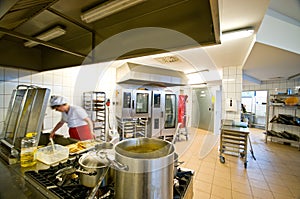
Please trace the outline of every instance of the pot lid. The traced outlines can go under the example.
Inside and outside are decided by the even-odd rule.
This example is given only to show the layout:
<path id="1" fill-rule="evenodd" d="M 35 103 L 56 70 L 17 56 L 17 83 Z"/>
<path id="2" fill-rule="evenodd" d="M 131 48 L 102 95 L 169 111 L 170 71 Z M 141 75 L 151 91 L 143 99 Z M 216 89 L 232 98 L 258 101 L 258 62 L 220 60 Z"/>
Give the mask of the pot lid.
<path id="1" fill-rule="evenodd" d="M 100 156 L 95 152 L 97 151 L 95 151 L 87 153 L 80 157 L 79 162 L 80 165 L 86 168 L 100 168 L 105 167 L 109 165 L 109 163 L 105 156 Z"/>

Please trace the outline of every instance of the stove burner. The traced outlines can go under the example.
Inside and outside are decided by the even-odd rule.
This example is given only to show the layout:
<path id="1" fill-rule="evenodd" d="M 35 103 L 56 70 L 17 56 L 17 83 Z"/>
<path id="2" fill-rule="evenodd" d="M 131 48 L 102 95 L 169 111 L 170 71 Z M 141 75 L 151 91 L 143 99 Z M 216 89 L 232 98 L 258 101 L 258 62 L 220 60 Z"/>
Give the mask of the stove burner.
<path id="1" fill-rule="evenodd" d="M 79 168 L 79 162 L 78 164 L 79 157 L 75 157 L 77 158 L 70 159 L 64 163 L 61 163 L 55 166 L 50 166 L 50 168 L 45 170 L 33 171 L 29 171 L 25 172 L 25 176 L 32 182 L 41 187 L 47 190 L 54 195 L 50 198 L 73 199 L 83 199 L 88 197 L 93 189 L 81 185 L 78 176 L 74 173 L 67 173 L 67 175 L 60 176 L 61 179 L 57 177 L 58 171 L 68 167 Z M 174 180 L 174 184 L 173 188 L 174 192 L 173 197 L 175 199 L 183 199 L 185 194 L 192 179 L 193 173 L 192 171 L 188 171 L 178 168 L 177 174 Z M 112 183 L 112 185 L 101 187 L 96 194 L 96 198 L 101 199 L 114 199 L 114 188 Z"/>
<path id="2" fill-rule="evenodd" d="M 193 174 L 192 171 L 183 171 L 179 168 L 174 181 L 173 191 L 174 191 L 173 195 L 173 199 L 181 199 L 183 198 L 185 193 L 192 179 Z"/>

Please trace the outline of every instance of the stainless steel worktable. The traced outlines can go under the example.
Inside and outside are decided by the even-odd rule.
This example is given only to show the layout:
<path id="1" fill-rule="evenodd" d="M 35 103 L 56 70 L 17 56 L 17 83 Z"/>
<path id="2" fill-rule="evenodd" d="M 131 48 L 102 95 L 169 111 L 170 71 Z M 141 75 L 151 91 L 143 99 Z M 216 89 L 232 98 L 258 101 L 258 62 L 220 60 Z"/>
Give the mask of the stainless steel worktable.
<path id="1" fill-rule="evenodd" d="M 10 199 L 14 198 L 23 199 L 33 199 L 37 198 L 40 199 L 47 198 L 40 192 L 39 192 L 37 188 L 33 187 L 30 183 L 26 182 L 25 178 L 24 177 L 24 172 L 28 170 L 36 170 L 47 166 L 39 163 L 35 166 L 26 168 L 21 168 L 19 163 L 11 165 L 10 165 L 1 158 L 0 159 L 0 198 L 3 199 Z"/>

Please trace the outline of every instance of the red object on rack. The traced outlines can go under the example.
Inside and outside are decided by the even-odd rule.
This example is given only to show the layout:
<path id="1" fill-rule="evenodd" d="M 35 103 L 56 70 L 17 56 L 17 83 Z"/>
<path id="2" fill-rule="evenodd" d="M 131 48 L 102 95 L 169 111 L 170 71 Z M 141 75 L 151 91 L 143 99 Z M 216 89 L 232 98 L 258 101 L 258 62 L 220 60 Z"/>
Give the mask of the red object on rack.
<path id="1" fill-rule="evenodd" d="M 107 99 L 106 106 L 110 106 L 110 99 Z"/>
<path id="2" fill-rule="evenodd" d="M 188 96 L 186 95 L 179 95 L 178 106 L 178 123 L 179 123 L 183 124 L 179 127 L 184 128 L 186 125 L 186 103 Z"/>

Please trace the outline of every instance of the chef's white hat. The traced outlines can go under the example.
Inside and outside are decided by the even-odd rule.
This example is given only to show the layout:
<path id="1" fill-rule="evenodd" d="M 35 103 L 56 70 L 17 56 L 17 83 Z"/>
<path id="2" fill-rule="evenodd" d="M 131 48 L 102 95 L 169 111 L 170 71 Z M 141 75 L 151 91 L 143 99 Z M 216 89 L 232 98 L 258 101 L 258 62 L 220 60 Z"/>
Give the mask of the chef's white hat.
<path id="1" fill-rule="evenodd" d="M 54 96 L 51 96 L 50 102 L 50 106 L 52 107 L 62 105 L 68 103 L 67 99 L 66 98 L 61 96 L 57 96 L 53 95 Z"/>

